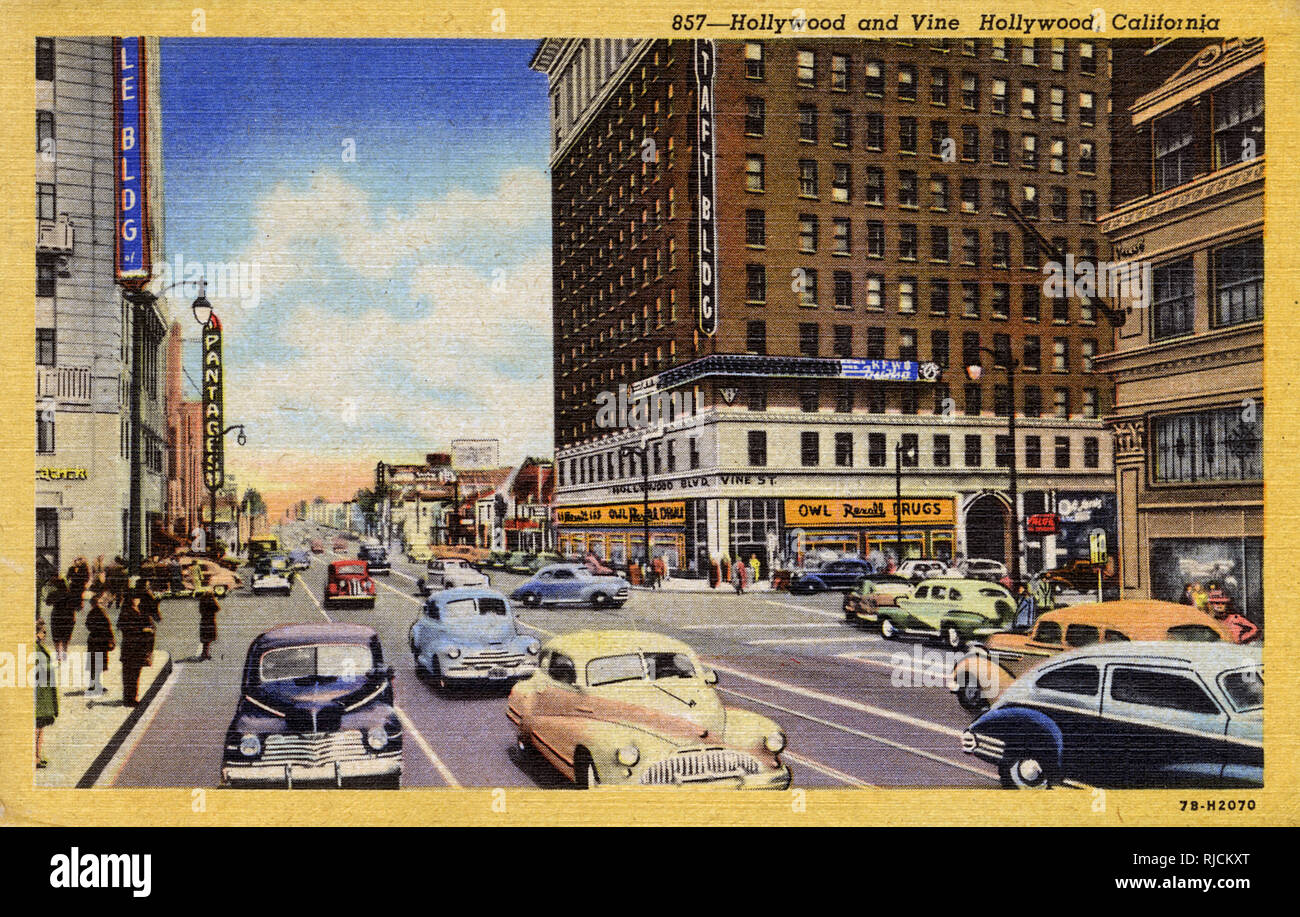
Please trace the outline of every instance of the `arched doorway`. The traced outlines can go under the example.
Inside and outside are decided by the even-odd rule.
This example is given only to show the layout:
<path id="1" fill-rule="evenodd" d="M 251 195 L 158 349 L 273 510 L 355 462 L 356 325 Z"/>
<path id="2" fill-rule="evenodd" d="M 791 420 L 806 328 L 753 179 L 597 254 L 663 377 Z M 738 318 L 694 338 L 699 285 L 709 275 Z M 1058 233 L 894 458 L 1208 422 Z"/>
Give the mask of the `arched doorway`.
<path id="1" fill-rule="evenodd" d="M 1009 551 L 1008 508 L 1003 499 L 994 494 L 981 494 L 972 500 L 967 507 L 965 514 L 966 556 L 970 558 L 987 559 L 1007 563 Z"/>

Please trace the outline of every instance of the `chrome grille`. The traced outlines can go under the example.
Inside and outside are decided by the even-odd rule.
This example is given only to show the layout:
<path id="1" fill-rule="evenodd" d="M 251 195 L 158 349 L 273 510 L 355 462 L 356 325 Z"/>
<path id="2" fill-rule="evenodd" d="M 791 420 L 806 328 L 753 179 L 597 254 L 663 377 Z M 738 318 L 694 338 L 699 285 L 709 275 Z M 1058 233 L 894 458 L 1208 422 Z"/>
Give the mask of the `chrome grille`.
<path id="1" fill-rule="evenodd" d="M 495 666 L 511 668 L 519 667 L 525 660 L 525 654 L 519 653 L 513 653 L 506 650 L 499 650 L 490 649 L 463 656 L 461 662 L 465 667 L 488 668 Z"/>
<path id="2" fill-rule="evenodd" d="M 680 752 L 649 766 L 643 771 L 640 781 L 642 785 L 670 785 L 721 780 L 756 774 L 762 769 L 760 762 L 751 755 L 727 749 L 716 748 Z"/>
<path id="3" fill-rule="evenodd" d="M 287 764 L 307 766 L 319 766 L 337 761 L 364 760 L 368 755 L 361 732 L 357 730 L 339 732 L 311 734 L 275 734 L 267 736 L 261 763 L 281 765 Z"/>

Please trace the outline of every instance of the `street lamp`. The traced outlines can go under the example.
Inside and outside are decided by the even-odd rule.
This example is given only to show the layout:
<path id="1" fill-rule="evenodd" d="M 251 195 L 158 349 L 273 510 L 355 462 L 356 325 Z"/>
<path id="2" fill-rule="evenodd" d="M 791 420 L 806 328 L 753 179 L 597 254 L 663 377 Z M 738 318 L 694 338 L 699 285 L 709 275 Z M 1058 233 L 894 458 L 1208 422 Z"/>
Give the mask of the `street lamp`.
<path id="1" fill-rule="evenodd" d="M 895 445 L 896 508 L 896 550 L 899 566 L 904 561 L 902 525 L 903 508 L 901 493 L 902 469 L 903 459 L 907 458 L 910 465 L 915 461 L 917 450 L 915 446 L 904 447 L 901 441 Z"/>
<path id="2" fill-rule="evenodd" d="M 1008 352 L 998 352 L 981 346 L 978 351 L 993 356 L 995 368 L 1000 364 L 1007 374 L 1008 388 L 1007 408 L 1008 460 L 1011 547 L 1010 554 L 1010 576 L 1014 587 L 1019 585 L 1021 574 L 1018 507 L 1017 450 L 1016 443 L 1015 372 L 1020 363 Z M 982 375 L 982 366 L 978 362 L 966 365 L 966 372 L 972 382 L 978 382 Z"/>
<path id="3" fill-rule="evenodd" d="M 206 287 L 206 280 L 199 280 L 200 290 L 199 294 L 193 302 L 191 308 L 196 321 L 202 327 L 207 327 L 215 318 L 213 307 L 205 295 Z M 216 558 L 216 517 L 217 489 L 209 486 L 209 517 L 208 550 L 211 557 Z M 235 424 L 224 429 L 221 434 L 223 438 L 234 430 L 238 430 L 237 442 L 241 447 L 246 445 L 247 439 L 243 424 Z M 238 552 L 239 541 L 238 516 L 235 523 L 236 529 L 236 547 Z"/>
<path id="4" fill-rule="evenodd" d="M 643 540 L 642 575 L 644 581 L 650 558 L 650 545 L 648 499 L 649 493 L 649 440 L 641 446 L 625 445 L 620 447 L 619 452 L 620 458 L 627 456 L 633 456 L 639 458 L 642 473 L 643 507 Z"/>

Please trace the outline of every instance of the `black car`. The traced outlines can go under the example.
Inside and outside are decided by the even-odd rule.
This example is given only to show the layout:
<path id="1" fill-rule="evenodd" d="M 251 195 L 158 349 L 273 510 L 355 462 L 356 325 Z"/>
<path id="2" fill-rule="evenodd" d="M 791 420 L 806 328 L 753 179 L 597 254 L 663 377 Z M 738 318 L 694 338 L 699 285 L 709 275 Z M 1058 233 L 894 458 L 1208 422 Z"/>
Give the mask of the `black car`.
<path id="1" fill-rule="evenodd" d="M 814 569 L 796 572 L 790 584 L 790 592 L 798 594 L 818 592 L 829 590 L 847 590 L 857 588 L 873 571 L 872 565 L 864 560 L 856 559 L 839 559 Z"/>
<path id="2" fill-rule="evenodd" d="M 391 573 L 391 565 L 386 548 L 381 545 L 373 544 L 362 544 L 358 551 L 358 558 L 367 562 L 368 572 L 372 575 L 387 575 Z"/>
<path id="3" fill-rule="evenodd" d="M 397 789 L 402 771 L 402 729 L 395 710 L 392 667 L 384 663 L 380 641 L 374 630 L 363 625 L 331 623 L 284 625 L 263 633 L 252 642 L 244 666 L 240 701 L 226 735 L 221 776 L 223 786 L 330 784 L 341 787 L 346 782 Z"/>

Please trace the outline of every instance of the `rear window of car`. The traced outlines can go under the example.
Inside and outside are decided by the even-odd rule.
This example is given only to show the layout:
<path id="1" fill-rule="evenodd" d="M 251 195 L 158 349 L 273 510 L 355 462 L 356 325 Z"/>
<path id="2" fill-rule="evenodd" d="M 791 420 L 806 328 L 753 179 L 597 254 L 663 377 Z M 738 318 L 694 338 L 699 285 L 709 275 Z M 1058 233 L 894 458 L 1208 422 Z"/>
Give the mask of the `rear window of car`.
<path id="1" fill-rule="evenodd" d="M 1092 625 L 1078 624 L 1071 624 L 1066 627 L 1065 641 L 1069 646 L 1076 647 L 1086 646 L 1098 643 L 1100 638 L 1098 628 Z"/>
<path id="2" fill-rule="evenodd" d="M 1261 669 L 1248 669 L 1225 673 L 1220 678 L 1220 685 L 1237 711 L 1260 709 L 1263 705 L 1263 674 Z"/>
<path id="3" fill-rule="evenodd" d="M 1216 714 L 1220 712 L 1218 707 L 1200 684 L 1187 675 L 1122 666 L 1115 669 L 1111 679 L 1110 695 L 1115 701 L 1202 714 Z"/>
<path id="4" fill-rule="evenodd" d="M 1100 670 L 1096 665 L 1080 664 L 1072 664 L 1053 669 L 1040 675 L 1035 683 L 1038 688 L 1082 696 L 1096 696 L 1099 690 L 1100 680 Z"/>
<path id="5" fill-rule="evenodd" d="M 1039 643 L 1058 644 L 1061 642 L 1061 628 L 1058 622 L 1041 621 L 1038 624 L 1034 633 L 1034 639 Z"/>
<path id="6" fill-rule="evenodd" d="M 1196 624 L 1174 626 L 1168 629 L 1166 637 L 1170 640 L 1189 642 L 1218 642 L 1222 639 L 1214 629 L 1206 625 Z"/>
<path id="7" fill-rule="evenodd" d="M 1105 630 L 1104 639 L 1105 642 L 1130 642 L 1130 638 L 1123 633 L 1115 630 Z"/>

